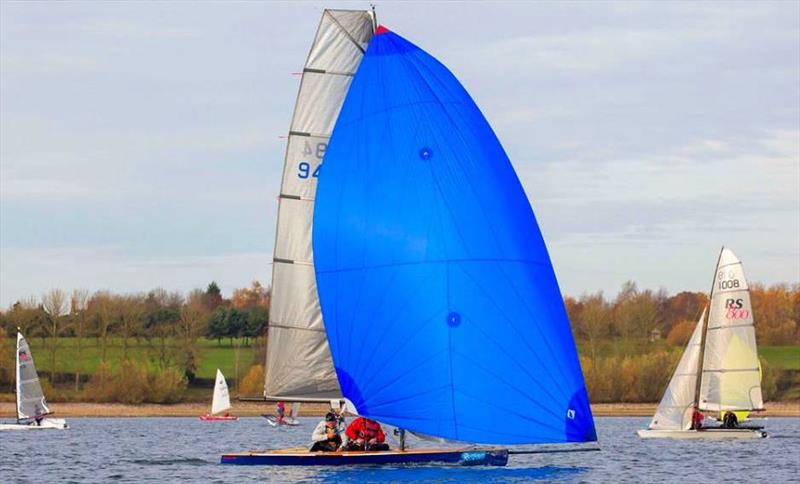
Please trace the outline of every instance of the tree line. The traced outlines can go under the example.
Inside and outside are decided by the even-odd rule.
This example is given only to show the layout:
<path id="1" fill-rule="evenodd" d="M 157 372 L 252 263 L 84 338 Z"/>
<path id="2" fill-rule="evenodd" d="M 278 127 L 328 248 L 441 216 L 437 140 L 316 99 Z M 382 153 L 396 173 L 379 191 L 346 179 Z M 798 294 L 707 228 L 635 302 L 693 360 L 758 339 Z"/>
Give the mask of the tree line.
<path id="1" fill-rule="evenodd" d="M 3 342 L 2 335 L 14 339 L 18 327 L 29 338 L 39 338 L 46 351 L 37 353 L 37 360 L 47 359 L 50 369 L 56 368 L 60 345 L 73 336 L 78 358 L 82 358 L 82 345 L 92 345 L 101 362 L 93 378 L 97 401 L 117 401 L 120 394 L 134 403 L 152 393 L 164 394 L 162 401 L 174 401 L 180 389 L 195 378 L 199 362 L 198 339 L 205 338 L 220 342 L 227 337 L 236 351 L 245 343 L 260 347 L 254 365 L 263 362 L 264 335 L 268 326 L 270 291 L 259 283 L 235 290 L 229 299 L 224 298 L 217 284 L 212 281 L 205 290 L 197 289 L 185 294 L 158 289 L 138 294 L 119 294 L 78 290 L 68 294 L 56 288 L 40 297 L 18 301 L 0 314 L 0 366 L 0 383 L 13 381 L 13 353 L 10 342 Z M 680 354 L 708 301 L 706 293 L 684 291 L 671 296 L 664 290 L 639 289 L 633 281 L 625 283 L 613 299 L 600 292 L 564 297 L 564 302 L 580 351 L 588 388 L 593 401 L 657 401 Z M 750 286 L 759 345 L 800 345 L 800 284 L 765 286 L 757 283 Z M 131 348 L 148 347 L 149 362 L 130 363 Z M 113 345 L 115 352 L 128 365 L 123 372 L 110 361 L 108 348 Z M 75 391 L 88 376 L 76 371 L 74 377 Z M 765 369 L 767 393 L 772 377 Z M 254 374 L 253 383 L 262 378 Z M 137 383 L 139 390 L 131 392 Z"/>
<path id="2" fill-rule="evenodd" d="M 8 337 L 16 337 L 17 327 L 28 339 L 40 337 L 46 350 L 44 355 L 36 355 L 39 359 L 48 358 L 50 370 L 55 368 L 60 345 L 65 337 L 73 337 L 79 358 L 88 340 L 94 338 L 101 363 L 108 363 L 110 344 L 121 345 L 122 361 L 128 360 L 130 348 L 145 342 L 155 353 L 154 363 L 158 368 L 178 367 L 191 382 L 198 367 L 197 340 L 202 337 L 219 340 L 226 338 L 238 343 L 264 334 L 268 325 L 269 291 L 255 280 L 250 287 L 235 290 L 230 299 L 224 299 L 216 282 L 211 282 L 205 290 L 196 289 L 186 295 L 158 288 L 141 294 L 115 294 L 108 291 L 98 291 L 90 295 L 86 290 L 76 290 L 69 294 L 57 288 L 46 293 L 39 299 L 33 297 L 16 302 L 7 311 L 0 311 L 0 325 Z M 0 371 L 9 366 L 0 355 Z M 81 378 L 80 372 L 75 372 L 76 388 Z"/>
<path id="3" fill-rule="evenodd" d="M 577 298 L 568 296 L 563 299 L 576 338 L 588 344 L 590 356 L 596 356 L 600 344 L 605 341 L 614 340 L 626 341 L 653 337 L 666 339 L 671 346 L 682 346 L 687 342 L 709 299 L 705 293 L 683 291 L 671 296 L 664 290 L 640 290 L 634 282 L 627 281 L 614 299 L 607 299 L 602 292 L 584 294 Z M 800 284 L 776 284 L 768 287 L 754 282 L 750 288 L 757 340 L 760 345 L 800 345 Z"/>

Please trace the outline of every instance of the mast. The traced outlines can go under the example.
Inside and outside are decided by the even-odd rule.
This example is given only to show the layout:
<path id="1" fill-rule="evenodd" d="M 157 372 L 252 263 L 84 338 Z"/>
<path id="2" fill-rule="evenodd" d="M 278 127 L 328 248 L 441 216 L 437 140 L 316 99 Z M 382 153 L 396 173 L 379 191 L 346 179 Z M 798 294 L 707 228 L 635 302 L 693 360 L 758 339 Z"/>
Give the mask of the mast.
<path id="1" fill-rule="evenodd" d="M 16 405 L 17 423 L 21 422 L 20 421 L 21 395 L 20 371 L 19 352 L 21 336 L 21 331 L 19 327 L 17 327 L 17 341 L 15 355 L 15 364 L 16 386 Z"/>
<path id="2" fill-rule="evenodd" d="M 709 319 L 711 311 L 711 304 L 713 297 L 719 263 L 725 246 L 722 246 L 718 258 L 717 262 L 715 265 L 714 274 L 712 278 L 712 286 L 709 295 L 709 309 L 706 313 L 703 322 L 701 333 L 700 349 L 698 365 L 698 375 L 696 383 L 694 401 L 694 409 L 699 411 L 699 403 L 703 373 L 703 368 L 705 352 L 705 346 Z"/>

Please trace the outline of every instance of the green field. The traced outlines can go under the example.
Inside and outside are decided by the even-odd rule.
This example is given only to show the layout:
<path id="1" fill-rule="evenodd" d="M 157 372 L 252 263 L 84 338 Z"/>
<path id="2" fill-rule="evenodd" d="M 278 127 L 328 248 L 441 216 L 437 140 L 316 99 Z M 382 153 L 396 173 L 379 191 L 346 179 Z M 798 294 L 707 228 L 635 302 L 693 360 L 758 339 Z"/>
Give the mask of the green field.
<path id="1" fill-rule="evenodd" d="M 82 338 L 80 352 L 78 348 L 78 338 L 57 338 L 56 373 L 74 373 L 79 370 L 83 374 L 93 374 L 101 362 L 102 356 L 100 343 L 93 338 Z M 230 339 L 223 339 L 220 345 L 214 340 L 198 339 L 199 365 L 197 378 L 214 378 L 217 367 L 230 379 L 234 379 L 236 363 L 235 350 Z M 156 340 L 149 341 L 129 339 L 128 344 L 128 359 L 154 363 L 158 361 L 160 352 L 160 342 Z M 51 363 L 50 356 L 50 341 L 35 337 L 28 339 L 39 372 L 49 372 Z M 106 350 L 106 360 L 114 367 L 123 360 L 123 347 L 121 338 L 109 338 Z M 251 345 L 245 346 L 243 341 L 239 340 L 241 347 L 239 351 L 239 376 L 242 377 L 253 363 L 256 352 Z M 6 351 L 13 353 L 13 341 L 9 337 Z M 166 345 L 171 348 L 175 343 L 167 339 Z"/>
<path id="2" fill-rule="evenodd" d="M 795 370 L 800 370 L 800 346 L 763 346 L 759 348 L 759 355 L 766 360 L 768 365 L 772 368 L 788 369 Z"/>
<path id="3" fill-rule="evenodd" d="M 101 348 L 99 342 L 93 338 L 83 338 L 81 351 L 78 352 L 78 338 L 59 338 L 57 344 L 56 371 L 60 373 L 73 373 L 78 370 L 86 375 L 94 373 L 101 361 Z M 223 339 L 220 345 L 216 340 L 198 339 L 197 344 L 199 355 L 199 369 L 197 374 L 198 378 L 213 378 L 218 367 L 229 378 L 234 379 L 236 362 L 234 344 L 228 339 Z M 663 340 L 652 343 L 641 341 L 607 341 L 598 345 L 597 352 L 599 357 L 635 355 L 660 350 L 681 351 L 681 348 L 669 347 Z M 800 346 L 760 346 L 759 353 L 772 369 L 800 370 Z M 138 361 L 158 362 L 160 349 L 158 340 L 149 341 L 129 339 L 128 357 Z M 50 364 L 49 341 L 38 338 L 30 338 L 29 343 L 35 358 L 37 368 L 43 372 L 49 372 Z M 243 376 L 251 365 L 255 363 L 256 351 L 252 344 L 246 345 L 239 339 L 239 377 Z M 107 346 L 107 359 L 110 364 L 116 366 L 123 358 L 123 347 L 121 338 L 109 338 Z M 579 341 L 578 346 L 582 355 L 589 355 L 589 345 Z M 9 337 L 6 351 L 13 353 L 13 340 Z M 173 346 L 173 342 L 167 339 L 166 346 Z"/>

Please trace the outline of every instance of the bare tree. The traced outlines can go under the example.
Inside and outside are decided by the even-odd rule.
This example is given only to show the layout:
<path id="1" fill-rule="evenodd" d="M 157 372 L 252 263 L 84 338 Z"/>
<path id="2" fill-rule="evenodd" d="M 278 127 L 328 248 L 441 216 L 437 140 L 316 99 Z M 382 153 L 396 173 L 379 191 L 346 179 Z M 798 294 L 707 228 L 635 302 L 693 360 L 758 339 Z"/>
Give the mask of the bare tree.
<path id="1" fill-rule="evenodd" d="M 30 337 L 35 329 L 40 325 L 43 318 L 43 312 L 38 302 L 35 297 L 32 297 L 19 300 L 15 303 L 7 314 L 8 319 L 25 337 Z"/>
<path id="2" fill-rule="evenodd" d="M 105 363 L 107 360 L 107 341 L 110 329 L 113 325 L 116 315 L 116 297 L 105 291 L 97 291 L 88 302 L 88 309 L 97 324 L 96 335 L 101 344 L 101 361 Z"/>
<path id="3" fill-rule="evenodd" d="M 185 304 L 181 307 L 180 319 L 177 325 L 177 335 L 180 343 L 180 347 L 183 358 L 183 366 L 187 375 L 194 375 L 197 369 L 198 361 L 197 355 L 196 340 L 205 332 L 208 320 L 208 310 L 204 300 L 204 293 L 198 289 L 190 293 Z"/>
<path id="4" fill-rule="evenodd" d="M 59 329 L 62 317 L 67 311 L 68 307 L 66 294 L 61 289 L 54 289 L 42 296 L 42 306 L 48 316 L 46 331 L 50 342 L 49 348 L 50 354 L 50 375 L 51 381 L 55 382 L 56 358 L 56 354 L 58 347 L 58 341 Z"/>
<path id="5" fill-rule="evenodd" d="M 74 363 L 75 365 L 75 390 L 78 391 L 80 386 L 80 375 L 81 365 L 83 358 L 83 340 L 87 332 L 87 319 L 88 291 L 84 290 L 73 290 L 70 301 L 71 327 L 76 338 L 76 354 Z"/>
<path id="6" fill-rule="evenodd" d="M 119 298 L 119 317 L 118 334 L 122 337 L 123 351 L 123 359 L 126 360 L 128 356 L 128 342 L 131 337 L 138 337 L 140 333 L 146 308 L 144 298 L 138 295 L 124 296 Z"/>
<path id="7" fill-rule="evenodd" d="M 602 339 L 609 335 L 610 329 L 610 311 L 601 291 L 594 294 L 585 294 L 581 296 L 580 301 L 581 310 L 579 320 L 579 327 L 581 332 L 585 337 L 590 349 L 592 361 L 596 361 L 597 349 Z"/>

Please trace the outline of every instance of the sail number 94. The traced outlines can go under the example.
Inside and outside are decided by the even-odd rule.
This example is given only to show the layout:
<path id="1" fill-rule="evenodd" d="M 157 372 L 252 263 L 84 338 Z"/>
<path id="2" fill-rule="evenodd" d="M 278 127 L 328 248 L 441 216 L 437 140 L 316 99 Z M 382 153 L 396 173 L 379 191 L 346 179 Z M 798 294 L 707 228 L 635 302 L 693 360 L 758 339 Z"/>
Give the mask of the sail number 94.
<path id="1" fill-rule="evenodd" d="M 306 140 L 304 143 L 303 155 L 309 158 L 314 157 L 321 161 L 323 159 L 328 143 L 320 142 L 314 146 Z M 307 161 L 301 161 L 298 165 L 298 171 L 297 176 L 301 179 L 307 179 L 311 177 L 315 178 L 319 176 L 319 171 L 321 166 L 321 162 L 312 167 L 312 164 Z"/>
<path id="2" fill-rule="evenodd" d="M 310 177 L 314 177 L 315 178 L 319 176 L 319 171 L 321 167 L 321 164 L 316 165 L 316 168 L 312 170 L 312 166 L 307 162 L 303 161 L 298 164 L 298 177 L 302 179 L 306 179 Z"/>

